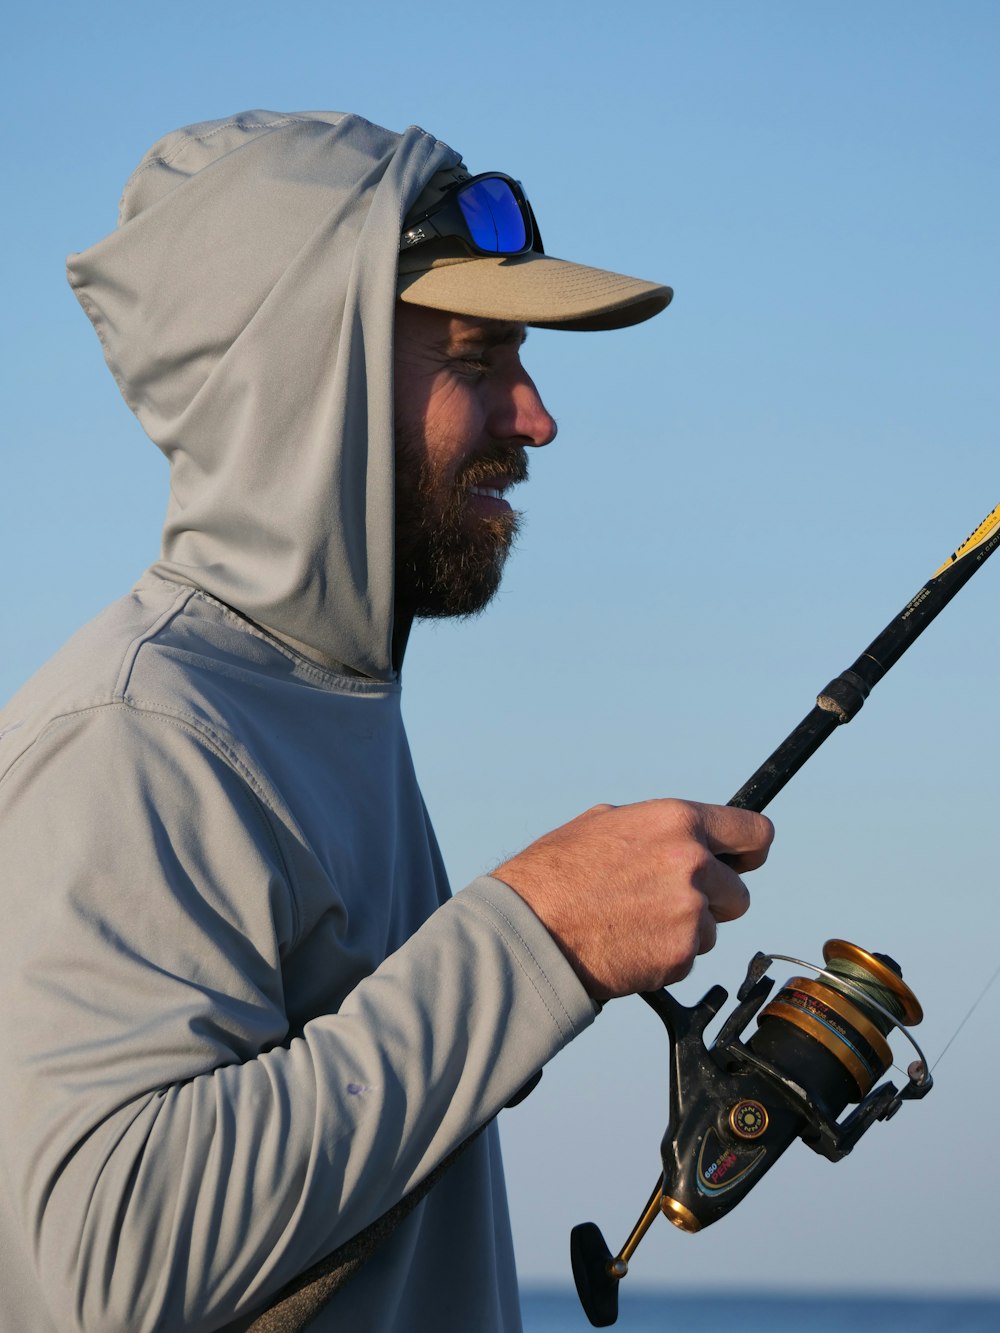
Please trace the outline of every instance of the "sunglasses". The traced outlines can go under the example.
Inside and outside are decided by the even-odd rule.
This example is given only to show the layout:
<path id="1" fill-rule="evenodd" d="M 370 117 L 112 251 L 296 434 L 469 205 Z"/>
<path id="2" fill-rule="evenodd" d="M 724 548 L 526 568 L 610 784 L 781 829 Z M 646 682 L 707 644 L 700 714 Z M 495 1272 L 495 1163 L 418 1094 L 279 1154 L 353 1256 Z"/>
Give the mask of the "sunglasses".
<path id="1" fill-rule="evenodd" d="M 487 256 L 516 256 L 531 252 L 544 253 L 540 235 L 532 209 L 519 183 L 504 174 L 492 172 L 479 174 L 450 187 L 434 207 L 404 227 L 400 245 L 400 253 L 425 243 L 445 237 L 457 237 L 475 254 Z"/>

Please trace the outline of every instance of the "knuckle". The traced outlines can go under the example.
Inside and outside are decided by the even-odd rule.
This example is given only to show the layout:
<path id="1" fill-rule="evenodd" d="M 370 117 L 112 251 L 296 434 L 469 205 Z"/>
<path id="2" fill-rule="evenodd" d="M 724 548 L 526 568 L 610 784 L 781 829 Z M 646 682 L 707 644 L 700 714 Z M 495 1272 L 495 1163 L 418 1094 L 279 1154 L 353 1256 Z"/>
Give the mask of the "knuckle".
<path id="1" fill-rule="evenodd" d="M 704 919 L 710 916 L 704 896 L 695 890 L 690 892 L 683 905 L 684 913 L 678 932 L 678 942 L 685 957 L 693 958 L 696 954 Z"/>
<path id="2" fill-rule="evenodd" d="M 701 814 L 699 809 L 691 803 L 677 798 L 665 798 L 662 802 L 663 813 L 668 822 L 679 831 L 690 835 L 701 828 Z"/>
<path id="3" fill-rule="evenodd" d="M 709 882 L 716 872 L 719 864 L 716 857 L 701 843 L 690 842 L 685 845 L 683 859 L 684 866 L 690 884 L 700 890 L 703 885 Z"/>
<path id="4" fill-rule="evenodd" d="M 603 802 L 594 805 L 584 813 L 589 816 L 595 816 L 609 813 L 618 807 L 610 803 Z"/>

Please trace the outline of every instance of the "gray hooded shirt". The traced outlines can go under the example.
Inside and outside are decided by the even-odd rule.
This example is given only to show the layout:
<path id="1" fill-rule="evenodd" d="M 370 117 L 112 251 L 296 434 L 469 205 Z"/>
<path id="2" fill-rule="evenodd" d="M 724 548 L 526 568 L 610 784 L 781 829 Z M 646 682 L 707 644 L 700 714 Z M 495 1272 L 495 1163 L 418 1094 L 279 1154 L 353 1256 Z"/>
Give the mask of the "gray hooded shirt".
<path id="1" fill-rule="evenodd" d="M 453 150 L 416 128 L 398 136 L 351 115 L 253 113 L 172 134 L 151 149 L 125 189 L 118 231 L 69 262 L 70 278 L 127 401 L 170 462 L 171 488 L 161 559 L 131 593 L 78 633 L 0 713 L 0 999 L 7 1029 L 0 1099 L 0 1325 L 6 1333 L 241 1329 L 290 1281 L 394 1206 L 593 1018 L 594 1008 L 553 940 L 516 893 L 486 876 L 451 898 L 403 733 L 392 653 L 393 550 L 392 329 L 400 222 L 433 173 L 460 160 Z M 315 1319 L 314 1330 L 513 1330 L 520 1324 L 499 1152 L 491 1126 Z"/>

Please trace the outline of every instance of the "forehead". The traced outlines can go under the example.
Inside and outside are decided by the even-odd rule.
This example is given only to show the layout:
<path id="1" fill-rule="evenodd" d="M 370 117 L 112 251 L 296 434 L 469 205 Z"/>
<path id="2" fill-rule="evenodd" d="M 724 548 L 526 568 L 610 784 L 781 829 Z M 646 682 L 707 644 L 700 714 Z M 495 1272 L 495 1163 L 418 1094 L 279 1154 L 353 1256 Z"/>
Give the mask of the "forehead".
<path id="1" fill-rule="evenodd" d="M 426 346 L 442 348 L 520 346 L 528 335 L 525 325 L 516 322 L 480 318 L 440 311 L 397 302 L 396 317 L 396 340 L 412 341 Z"/>

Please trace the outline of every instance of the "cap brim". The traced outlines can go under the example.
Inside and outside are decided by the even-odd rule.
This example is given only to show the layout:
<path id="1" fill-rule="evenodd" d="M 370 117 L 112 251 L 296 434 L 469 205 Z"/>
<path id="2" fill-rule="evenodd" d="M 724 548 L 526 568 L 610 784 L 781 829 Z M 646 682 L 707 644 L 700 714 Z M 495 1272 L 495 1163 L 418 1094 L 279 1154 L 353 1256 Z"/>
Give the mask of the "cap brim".
<path id="1" fill-rule="evenodd" d="M 668 306 L 673 294 L 671 287 L 534 253 L 513 257 L 472 257 L 467 254 L 439 255 L 431 260 L 416 251 L 401 255 L 397 290 L 398 298 L 407 303 L 478 318 L 512 321 L 536 327 L 581 331 L 607 330 L 635 325 L 654 316 Z"/>

